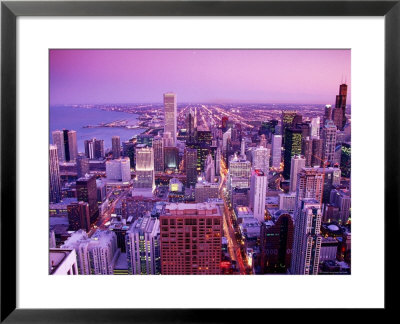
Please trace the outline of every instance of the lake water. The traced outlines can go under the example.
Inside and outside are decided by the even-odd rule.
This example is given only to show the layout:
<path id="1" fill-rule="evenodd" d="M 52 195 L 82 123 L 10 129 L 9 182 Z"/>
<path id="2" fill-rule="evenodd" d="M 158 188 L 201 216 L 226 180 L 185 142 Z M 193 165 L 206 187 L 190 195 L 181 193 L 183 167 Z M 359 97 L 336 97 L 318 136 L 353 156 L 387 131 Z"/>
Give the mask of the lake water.
<path id="1" fill-rule="evenodd" d="M 130 139 L 135 135 L 142 133 L 145 129 L 141 128 L 137 129 L 130 129 L 113 127 L 91 128 L 84 128 L 84 126 L 91 125 L 96 125 L 100 123 L 107 123 L 119 120 L 128 120 L 128 125 L 137 125 L 138 121 L 138 115 L 115 111 L 105 111 L 100 109 L 92 108 L 89 109 L 84 108 L 66 107 L 50 107 L 50 130 L 49 135 L 50 139 L 50 143 L 52 143 L 52 131 L 65 129 L 77 131 L 78 152 L 84 152 L 84 141 L 95 137 L 97 139 L 103 139 L 105 150 L 111 147 L 111 140 L 112 136 L 120 136 L 122 146 L 122 142 Z"/>

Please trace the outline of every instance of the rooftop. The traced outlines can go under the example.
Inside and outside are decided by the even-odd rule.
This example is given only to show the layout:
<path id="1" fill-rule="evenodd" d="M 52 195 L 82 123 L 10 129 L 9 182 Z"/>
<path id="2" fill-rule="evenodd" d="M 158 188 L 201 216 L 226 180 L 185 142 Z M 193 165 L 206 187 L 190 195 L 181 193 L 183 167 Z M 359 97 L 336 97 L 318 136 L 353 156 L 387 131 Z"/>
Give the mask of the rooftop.
<path id="1" fill-rule="evenodd" d="M 199 215 L 216 216 L 220 216 L 221 214 L 219 207 L 214 203 L 204 202 L 206 203 L 196 203 L 192 204 L 182 203 L 170 203 L 166 204 L 165 209 L 165 215 L 178 215 L 176 214 L 185 215 L 183 214 L 190 215 Z"/>

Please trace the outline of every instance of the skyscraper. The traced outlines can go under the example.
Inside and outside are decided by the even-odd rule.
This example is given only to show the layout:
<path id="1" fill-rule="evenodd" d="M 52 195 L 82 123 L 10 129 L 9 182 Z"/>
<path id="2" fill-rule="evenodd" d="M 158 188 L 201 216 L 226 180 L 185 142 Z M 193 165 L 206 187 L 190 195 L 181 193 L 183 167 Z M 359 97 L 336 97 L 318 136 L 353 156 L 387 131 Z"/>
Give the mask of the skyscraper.
<path id="1" fill-rule="evenodd" d="M 123 152 L 123 156 L 125 157 L 129 157 L 130 161 L 130 166 L 131 168 L 135 168 L 135 143 L 134 143 L 130 141 L 124 141 L 122 144 Z"/>
<path id="2" fill-rule="evenodd" d="M 270 150 L 262 146 L 259 146 L 252 151 L 252 165 L 253 169 L 257 169 L 261 170 L 267 174 L 268 174 L 269 169 L 270 151 Z"/>
<path id="3" fill-rule="evenodd" d="M 164 151 L 163 140 L 161 136 L 155 136 L 153 140 L 154 161 L 154 168 L 156 172 L 163 172 L 164 170 Z"/>
<path id="4" fill-rule="evenodd" d="M 176 144 L 177 121 L 177 103 L 176 94 L 172 93 L 165 93 L 164 96 L 164 103 L 165 121 L 164 132 L 170 132 L 173 140 L 173 146 L 177 145 Z"/>
<path id="5" fill-rule="evenodd" d="M 192 186 L 194 187 L 197 181 L 197 175 L 198 177 L 197 168 L 197 150 L 195 149 L 189 148 L 185 148 L 184 159 L 185 157 L 184 165 L 185 163 L 186 182 L 186 186 L 188 187 Z"/>
<path id="6" fill-rule="evenodd" d="M 108 180 L 115 181 L 129 182 L 131 180 L 130 163 L 130 159 L 127 157 L 123 158 L 119 158 L 119 159 L 108 160 L 106 163 L 106 176 Z"/>
<path id="7" fill-rule="evenodd" d="M 306 137 L 302 139 L 302 155 L 304 156 L 305 160 L 305 165 L 306 167 L 310 167 L 311 165 L 313 152 L 312 151 L 313 143 L 313 139 L 309 137 Z"/>
<path id="8" fill-rule="evenodd" d="M 316 117 L 311 119 L 311 138 L 319 137 L 320 135 L 320 117 Z"/>
<path id="9" fill-rule="evenodd" d="M 292 157 L 291 162 L 290 181 L 290 187 L 289 191 L 292 192 L 296 191 L 297 185 L 297 176 L 300 171 L 305 167 L 306 160 L 303 156 L 299 155 L 296 155 Z"/>
<path id="10" fill-rule="evenodd" d="M 211 153 L 209 153 L 206 160 L 205 165 L 205 177 L 207 182 L 214 182 L 215 176 L 215 163 Z"/>
<path id="11" fill-rule="evenodd" d="M 248 188 L 250 187 L 251 167 L 251 162 L 245 159 L 238 157 L 236 153 L 229 161 L 228 182 L 227 184 L 229 189 L 231 190 L 235 188 Z"/>
<path id="12" fill-rule="evenodd" d="M 246 147 L 245 140 L 246 139 L 242 138 L 241 143 L 241 153 L 240 151 L 241 156 L 245 157 L 246 153 Z"/>
<path id="13" fill-rule="evenodd" d="M 154 153 L 152 148 L 144 147 L 146 148 L 141 148 L 136 150 L 136 179 L 134 185 L 135 190 L 138 189 L 143 189 L 148 191 L 152 193 L 155 188 L 154 167 Z"/>
<path id="14" fill-rule="evenodd" d="M 323 139 L 321 138 L 315 138 L 313 139 L 312 140 L 312 149 L 311 166 L 320 166 L 322 163 L 323 153 Z"/>
<path id="15" fill-rule="evenodd" d="M 79 178 L 83 177 L 87 174 L 89 173 L 90 169 L 89 163 L 89 159 L 87 157 L 80 155 L 78 155 L 76 160 L 77 174 L 77 178 Z"/>
<path id="16" fill-rule="evenodd" d="M 295 123 L 294 123 L 297 112 L 295 111 L 282 111 L 281 120 L 281 133 L 284 139 L 285 139 L 285 132 L 287 128 L 290 128 L 295 126 Z"/>
<path id="17" fill-rule="evenodd" d="M 216 167 L 216 175 L 219 176 L 220 176 L 221 164 L 221 149 L 219 146 L 216 151 L 215 161 Z"/>
<path id="18" fill-rule="evenodd" d="M 64 136 L 63 131 L 57 130 L 52 132 L 53 145 L 55 145 L 57 149 L 58 158 L 59 162 L 64 162 L 65 160 L 64 138 Z"/>
<path id="19" fill-rule="evenodd" d="M 85 155 L 90 159 L 95 159 L 104 158 L 105 154 L 104 153 L 104 141 L 102 140 L 97 140 L 96 138 L 92 138 L 94 139 L 84 141 L 85 151 Z"/>
<path id="20" fill-rule="evenodd" d="M 85 232 L 81 230 L 79 230 L 72 234 L 65 242 L 62 248 L 71 248 L 75 250 L 77 254 L 78 265 L 79 273 L 82 275 L 112 275 L 119 253 L 117 246 L 117 239 L 116 235 L 113 231 L 103 230 L 105 231 L 98 230 L 89 238 Z"/>
<path id="21" fill-rule="evenodd" d="M 325 105 L 325 107 L 323 123 L 324 124 L 327 122 L 325 121 L 332 120 L 332 106 L 328 104 L 329 105 Z"/>
<path id="22" fill-rule="evenodd" d="M 346 123 L 346 119 L 345 112 L 346 108 L 347 90 L 347 84 L 341 84 L 339 90 L 339 95 L 336 96 L 336 100 L 335 107 L 332 113 L 332 118 L 334 123 L 339 130 L 343 131 Z"/>
<path id="23" fill-rule="evenodd" d="M 299 215 L 295 222 L 293 249 L 290 273 L 292 274 L 307 275 L 317 275 L 318 273 L 319 260 L 322 238 L 320 234 L 321 220 L 322 215 L 321 212 L 320 202 L 314 199 L 303 199 L 301 202 L 300 211 Z"/>
<path id="24" fill-rule="evenodd" d="M 194 131 L 196 126 L 195 125 L 194 121 L 195 119 L 194 114 L 191 108 L 190 109 L 186 116 L 186 120 L 187 138 L 188 136 L 187 141 L 189 142 L 193 142 L 194 138 Z"/>
<path id="25" fill-rule="evenodd" d="M 57 146 L 55 145 L 50 145 L 49 148 L 49 201 L 55 203 L 60 202 L 61 198 L 61 186 L 59 172 L 59 166 Z"/>
<path id="26" fill-rule="evenodd" d="M 267 174 L 260 170 L 257 169 L 253 171 L 251 178 L 250 193 L 250 207 L 253 211 L 254 217 L 261 222 L 263 222 L 265 217 L 266 194 L 267 190 L 268 181 L 267 180 Z"/>
<path id="27" fill-rule="evenodd" d="M 53 144 L 57 146 L 58 152 L 59 161 L 64 162 L 75 161 L 78 155 L 77 144 L 77 138 L 76 131 L 71 130 L 65 130 L 61 131 L 57 130 L 52 132 Z"/>
<path id="28" fill-rule="evenodd" d="M 271 220 L 261 223 L 260 238 L 261 266 L 261 273 L 280 273 L 285 274 L 290 267 L 292 256 L 292 250 L 294 234 L 294 225 L 292 217 L 287 213 L 283 211 L 279 211 L 279 215 L 276 220 Z"/>
<path id="29" fill-rule="evenodd" d="M 120 158 L 121 154 L 121 153 L 120 136 L 113 136 L 112 139 L 112 151 L 113 159 L 117 159 Z"/>
<path id="30" fill-rule="evenodd" d="M 76 161 L 77 155 L 78 157 L 77 139 L 77 135 L 76 131 L 72 130 L 68 131 L 67 130 L 68 146 L 69 156 L 69 160 L 67 161 Z"/>
<path id="31" fill-rule="evenodd" d="M 71 231 L 76 231 L 80 229 L 82 229 L 89 233 L 90 229 L 90 222 L 89 207 L 88 203 L 81 201 L 77 202 L 75 202 L 68 205 L 67 208 L 68 215 L 69 229 Z"/>
<path id="32" fill-rule="evenodd" d="M 322 133 L 323 137 L 323 149 L 322 147 L 323 160 L 333 165 L 334 164 L 335 156 L 336 140 L 336 136 L 337 128 L 333 122 L 334 121 L 327 121 L 324 126 Z"/>
<path id="33" fill-rule="evenodd" d="M 304 168 L 299 172 L 298 172 L 296 188 L 296 202 L 294 214 L 295 220 L 299 213 L 300 209 L 299 209 L 301 201 L 306 198 L 313 199 L 321 203 L 323 194 L 323 183 L 324 177 L 323 172 L 316 168 Z"/>
<path id="34" fill-rule="evenodd" d="M 87 202 L 89 206 L 90 221 L 91 223 L 95 222 L 97 218 L 99 213 L 97 201 L 97 193 L 96 176 L 92 175 L 88 175 L 85 177 L 79 178 L 76 182 L 77 199 L 80 201 Z"/>
<path id="35" fill-rule="evenodd" d="M 224 134 L 223 132 L 222 147 L 222 151 L 225 153 L 227 150 L 227 145 L 229 140 L 231 140 L 232 136 L 232 128 L 229 128 Z"/>
<path id="36" fill-rule="evenodd" d="M 147 215 L 141 217 L 134 222 L 127 233 L 126 238 L 126 242 L 128 269 L 129 274 L 142 275 L 160 274 L 161 270 L 160 249 L 160 224 L 158 219 Z"/>
<path id="37" fill-rule="evenodd" d="M 165 146 L 164 149 L 164 167 L 165 169 L 174 170 L 174 171 L 178 169 L 179 165 L 179 150 L 177 147 L 173 146 Z"/>
<path id="38" fill-rule="evenodd" d="M 283 175 L 286 180 L 290 177 L 291 164 L 291 160 L 294 155 L 301 155 L 302 135 L 302 129 L 289 128 L 285 130 L 284 153 L 284 166 Z"/>
<path id="39" fill-rule="evenodd" d="M 272 167 L 276 169 L 280 169 L 281 157 L 282 137 L 281 135 L 280 135 L 273 135 L 272 140 Z"/>
<path id="40" fill-rule="evenodd" d="M 207 203 L 189 204 L 177 203 L 170 203 L 165 206 L 165 212 L 160 216 L 161 248 L 162 275 L 196 274 L 201 275 L 216 275 L 221 273 L 220 269 L 222 242 L 222 215 L 220 209 L 216 204 Z"/>

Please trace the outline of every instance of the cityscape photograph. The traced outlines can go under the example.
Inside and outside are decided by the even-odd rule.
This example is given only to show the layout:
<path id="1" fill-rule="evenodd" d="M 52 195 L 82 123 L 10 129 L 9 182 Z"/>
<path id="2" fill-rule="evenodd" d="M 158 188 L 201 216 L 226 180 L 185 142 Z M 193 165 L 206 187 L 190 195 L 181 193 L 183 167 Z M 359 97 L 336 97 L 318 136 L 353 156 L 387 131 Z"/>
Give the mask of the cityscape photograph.
<path id="1" fill-rule="evenodd" d="M 351 275 L 351 49 L 95 49 L 50 49 L 49 58 L 49 275 Z"/>

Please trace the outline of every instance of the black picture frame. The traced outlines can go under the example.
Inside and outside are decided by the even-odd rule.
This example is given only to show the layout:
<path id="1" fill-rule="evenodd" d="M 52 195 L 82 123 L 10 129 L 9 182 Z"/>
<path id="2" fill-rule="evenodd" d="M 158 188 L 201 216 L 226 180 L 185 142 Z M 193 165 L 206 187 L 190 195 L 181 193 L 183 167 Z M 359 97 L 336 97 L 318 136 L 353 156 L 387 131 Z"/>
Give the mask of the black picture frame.
<path id="1" fill-rule="evenodd" d="M 268 1 L 261 1 L 91 1 L 2 1 L 1 6 L 1 242 L 1 322 L 8 323 L 80 323 L 176 322 L 237 322 L 243 310 L 219 309 L 212 311 L 182 309 L 176 310 L 166 309 L 16 309 L 16 238 L 18 234 L 16 230 L 16 50 L 16 19 L 20 16 L 385 16 L 385 172 L 385 310 L 395 310 L 395 290 L 399 283 L 398 276 L 393 263 L 398 255 L 397 240 L 399 234 L 400 176 L 399 171 L 400 139 L 399 135 L 400 121 L 400 0 L 388 1 L 320 1 Z M 277 310 L 252 310 L 251 316 L 254 320 L 275 314 Z M 380 169 L 370 176 L 380 176 L 383 169 Z M 365 272 L 370 265 L 367 261 Z"/>

